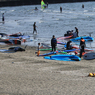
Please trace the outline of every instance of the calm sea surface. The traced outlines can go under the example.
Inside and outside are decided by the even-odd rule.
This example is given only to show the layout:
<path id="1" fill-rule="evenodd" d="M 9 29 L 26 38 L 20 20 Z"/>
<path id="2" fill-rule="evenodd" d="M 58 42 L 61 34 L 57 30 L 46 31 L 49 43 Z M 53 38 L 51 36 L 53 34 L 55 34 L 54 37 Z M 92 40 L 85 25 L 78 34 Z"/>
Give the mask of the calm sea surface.
<path id="1" fill-rule="evenodd" d="M 2 7 L 0 8 L 1 20 L 2 22 L 2 13 L 6 14 L 5 15 L 5 22 L 4 24 L 0 23 L 0 32 L 10 34 L 19 32 L 23 33 L 27 35 L 30 35 L 32 40 L 34 41 L 25 43 L 31 46 L 33 46 L 37 45 L 38 42 L 50 43 L 50 40 L 53 34 L 54 36 L 55 34 L 56 38 L 62 36 L 66 33 L 66 31 L 70 30 L 74 30 L 75 31 L 74 27 L 78 27 L 79 31 L 79 36 L 88 35 L 89 32 L 93 32 L 93 34 L 91 35 L 95 40 L 95 6 L 95 2 L 82 2 L 80 3 L 67 3 L 53 4 L 49 4 L 47 9 L 43 10 L 41 9 L 41 5 L 35 5 L 11 7 Z M 37 28 L 38 35 L 33 35 L 33 23 L 36 22 Z M 38 9 L 37 11 L 33 10 L 36 6 Z M 60 13 L 60 7 L 62 7 L 62 13 Z M 93 45 L 91 46 L 95 47 L 94 42 L 90 44 Z M 84 4 L 84 8 L 82 8 L 82 4 Z"/>

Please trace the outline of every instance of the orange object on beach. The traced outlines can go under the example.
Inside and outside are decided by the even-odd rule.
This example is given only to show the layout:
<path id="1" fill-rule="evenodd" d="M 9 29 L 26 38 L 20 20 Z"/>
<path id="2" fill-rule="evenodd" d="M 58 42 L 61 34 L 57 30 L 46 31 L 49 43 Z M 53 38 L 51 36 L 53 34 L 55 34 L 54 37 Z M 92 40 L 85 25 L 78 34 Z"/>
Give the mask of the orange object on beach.
<path id="1" fill-rule="evenodd" d="M 87 53 L 83 52 L 82 55 L 86 54 Z"/>
<path id="2" fill-rule="evenodd" d="M 40 53 L 40 52 L 39 50 L 37 53 L 38 57 Z"/>

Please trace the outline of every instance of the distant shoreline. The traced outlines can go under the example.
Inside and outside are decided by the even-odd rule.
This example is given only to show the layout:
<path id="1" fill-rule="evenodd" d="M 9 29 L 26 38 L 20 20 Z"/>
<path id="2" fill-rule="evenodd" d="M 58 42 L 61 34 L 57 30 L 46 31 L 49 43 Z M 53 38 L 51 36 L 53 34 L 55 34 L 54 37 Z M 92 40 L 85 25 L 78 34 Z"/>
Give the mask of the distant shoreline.
<path id="1" fill-rule="evenodd" d="M 28 5 L 37 5 L 41 3 L 41 0 L 14 0 L 16 1 L 12 0 L 0 0 L 0 7 L 14 6 Z M 61 0 L 47 0 L 49 1 L 45 0 L 44 1 L 46 4 L 48 1 L 49 4 L 62 3 L 69 3 L 80 2 L 84 2 L 95 1 L 93 0 L 63 0 L 65 1 Z"/>

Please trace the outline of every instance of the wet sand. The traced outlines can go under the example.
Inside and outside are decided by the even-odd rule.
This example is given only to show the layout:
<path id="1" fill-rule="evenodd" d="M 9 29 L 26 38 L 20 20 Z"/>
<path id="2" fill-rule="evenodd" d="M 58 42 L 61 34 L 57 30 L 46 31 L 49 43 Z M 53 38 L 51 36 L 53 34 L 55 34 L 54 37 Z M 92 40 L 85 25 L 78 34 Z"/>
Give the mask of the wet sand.
<path id="1" fill-rule="evenodd" d="M 95 77 L 88 77 L 87 75 L 91 72 L 95 73 L 95 60 L 84 60 L 82 57 L 81 61 L 72 62 L 68 61 L 61 61 L 47 60 L 42 57 L 38 57 L 35 55 L 36 47 L 30 47 L 28 46 L 25 51 L 21 52 L 9 53 L 4 53 L 0 52 L 0 95 L 94 95 L 95 91 L 94 86 L 95 88 L 95 82 L 94 84 L 95 78 Z M 11 46 L 0 46 L 0 49 L 7 49 Z M 44 51 L 40 53 L 45 53 L 45 51 Z M 20 46 L 23 47 L 25 46 Z"/>

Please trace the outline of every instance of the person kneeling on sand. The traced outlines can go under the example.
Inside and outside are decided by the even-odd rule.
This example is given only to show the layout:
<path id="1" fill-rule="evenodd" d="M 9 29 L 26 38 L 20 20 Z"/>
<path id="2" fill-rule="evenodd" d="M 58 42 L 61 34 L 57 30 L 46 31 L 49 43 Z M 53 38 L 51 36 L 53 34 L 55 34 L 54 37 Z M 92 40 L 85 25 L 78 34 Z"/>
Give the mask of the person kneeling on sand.
<path id="1" fill-rule="evenodd" d="M 71 44 L 72 41 L 68 41 L 66 45 L 66 49 L 68 50 L 72 49 L 72 45 Z"/>

